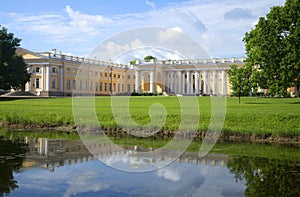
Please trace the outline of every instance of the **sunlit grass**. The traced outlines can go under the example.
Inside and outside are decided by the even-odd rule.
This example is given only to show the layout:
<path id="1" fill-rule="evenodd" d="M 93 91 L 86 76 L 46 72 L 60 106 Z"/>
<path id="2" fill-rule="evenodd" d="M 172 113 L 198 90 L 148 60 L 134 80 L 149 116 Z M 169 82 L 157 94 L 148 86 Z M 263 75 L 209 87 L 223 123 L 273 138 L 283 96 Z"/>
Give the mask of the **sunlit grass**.
<path id="1" fill-rule="evenodd" d="M 266 135 L 270 134 L 288 137 L 291 136 L 300 136 L 300 98 L 242 98 L 242 103 L 238 105 L 237 98 L 226 98 L 226 117 L 223 129 L 223 133 L 250 134 L 255 134 Z M 72 98 L 41 98 L 39 99 L 32 99 L 0 100 L 0 122 L 7 124 L 11 124 L 50 126 L 75 126 L 72 109 Z M 176 131 L 180 125 L 181 117 L 181 108 L 177 97 L 130 97 L 129 110 L 131 117 L 138 125 L 147 125 L 151 120 L 149 113 L 150 106 L 156 103 L 160 104 L 165 108 L 166 114 L 166 120 L 161 129 L 165 131 Z M 109 129 L 117 128 L 118 125 L 114 118 L 111 107 L 111 97 L 95 97 L 96 112 L 100 125 Z M 211 112 L 211 97 L 199 97 L 198 100 L 200 108 L 200 123 L 198 127 L 198 131 L 206 131 L 210 122 Z M 183 106 L 188 108 L 189 111 L 195 110 L 192 106 Z M 118 107 L 121 109 L 122 105 L 119 106 L 114 105 L 118 112 Z M 131 118 L 124 116 L 125 120 Z M 191 121 L 191 125 L 194 123 Z"/>

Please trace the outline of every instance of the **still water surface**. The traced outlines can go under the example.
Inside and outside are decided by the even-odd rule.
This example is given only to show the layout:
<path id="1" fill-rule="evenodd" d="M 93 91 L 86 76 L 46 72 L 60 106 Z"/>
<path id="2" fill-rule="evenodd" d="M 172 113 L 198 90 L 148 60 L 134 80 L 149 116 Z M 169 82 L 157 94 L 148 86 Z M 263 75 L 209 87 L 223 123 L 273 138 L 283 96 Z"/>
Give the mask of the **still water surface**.
<path id="1" fill-rule="evenodd" d="M 27 137 L 13 140 L 2 137 L 0 141 L 0 196 L 108 196 L 208 196 L 294 196 L 300 196 L 300 160 L 289 160 L 269 159 L 253 157 L 232 157 L 222 154 L 211 154 L 202 159 L 195 153 L 187 153 L 183 155 L 172 164 L 160 169 L 151 172 L 135 173 L 120 171 L 107 166 L 97 160 L 85 147 L 79 140 L 75 140 L 40 138 L 31 138 Z M 102 145 L 103 152 L 100 156 L 118 163 L 117 158 L 124 158 L 125 154 L 129 159 L 120 161 L 134 169 L 142 163 L 153 163 L 168 159 L 162 155 L 155 158 L 136 158 L 134 153 L 139 150 L 133 147 L 128 147 L 122 152 L 116 152 L 108 146 Z"/>

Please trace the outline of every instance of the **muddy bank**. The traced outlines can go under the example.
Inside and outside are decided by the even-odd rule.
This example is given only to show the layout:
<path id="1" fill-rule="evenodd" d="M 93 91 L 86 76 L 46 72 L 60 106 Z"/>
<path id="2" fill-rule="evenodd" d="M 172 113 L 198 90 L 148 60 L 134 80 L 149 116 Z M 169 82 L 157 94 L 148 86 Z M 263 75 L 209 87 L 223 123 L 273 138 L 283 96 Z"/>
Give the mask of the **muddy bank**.
<path id="1" fill-rule="evenodd" d="M 300 145 L 300 136 L 292 136 L 294 135 L 286 136 L 282 136 L 269 133 L 265 134 L 251 134 L 250 132 L 245 134 L 238 133 L 222 132 L 218 139 L 219 142 L 257 142 L 262 143 L 267 142 L 265 143 L 288 144 L 296 144 Z M 0 128 L 16 131 L 48 131 L 59 131 L 69 133 L 77 133 L 77 129 L 76 126 L 68 126 L 46 125 L 34 125 L 14 124 L 10 124 L 0 123 Z M 121 137 L 125 137 L 130 135 L 137 136 L 136 134 L 140 132 L 136 130 L 125 131 L 120 128 L 92 128 L 94 129 L 80 128 L 86 130 L 92 133 L 104 132 L 107 135 L 112 136 L 117 138 Z M 174 137 L 175 133 L 174 131 L 159 131 L 152 135 L 150 132 L 144 132 L 149 135 L 151 139 L 170 139 Z M 194 137 L 194 139 L 200 141 L 204 139 L 206 135 L 206 131 L 198 131 L 194 136 L 189 136 L 184 133 L 178 133 L 183 137 Z"/>

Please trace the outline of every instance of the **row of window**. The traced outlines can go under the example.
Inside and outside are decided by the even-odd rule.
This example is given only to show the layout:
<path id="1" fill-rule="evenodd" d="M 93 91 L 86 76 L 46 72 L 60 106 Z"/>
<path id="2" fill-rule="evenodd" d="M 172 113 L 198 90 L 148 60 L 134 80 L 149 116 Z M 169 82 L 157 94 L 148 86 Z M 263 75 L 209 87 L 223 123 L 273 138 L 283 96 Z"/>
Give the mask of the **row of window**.
<path id="1" fill-rule="evenodd" d="M 101 72 L 97 73 L 99 72 L 94 72 L 95 76 L 106 77 L 108 76 L 108 73 L 107 72 L 103 73 Z M 122 79 L 124 79 L 124 75 L 118 74 L 114 73 L 113 76 L 113 78 L 118 78 L 119 80 L 122 76 Z M 34 67 L 33 70 L 34 73 L 41 73 L 41 68 L 37 66 L 38 67 Z M 58 73 L 58 69 L 56 67 L 52 67 L 51 69 L 51 73 Z M 71 69 L 69 68 L 67 68 L 67 73 L 71 73 Z M 76 69 L 73 69 L 73 74 L 76 74 Z M 93 71 L 90 71 L 90 76 L 93 76 Z M 128 79 L 132 78 L 131 77 L 128 73 L 127 78 Z M 109 73 L 109 77 L 112 77 L 112 73 Z M 82 70 L 79 70 L 80 73 L 82 73 Z M 85 74 L 87 74 L 87 71 L 85 71 Z M 134 74 L 133 77 L 134 78 L 135 78 Z"/>
<path id="2" fill-rule="evenodd" d="M 95 85 L 95 91 L 98 91 L 98 87 L 100 92 L 103 91 L 108 91 L 112 90 L 112 91 L 120 93 L 121 92 L 125 92 L 125 85 L 123 84 L 113 84 L 113 87 L 111 83 L 107 83 L 99 82 L 101 83 L 96 82 Z M 33 84 L 33 87 L 38 88 L 40 88 L 40 78 L 35 78 L 35 84 Z M 51 88 L 56 88 L 56 78 L 53 78 L 51 84 Z M 127 84 L 127 92 L 135 91 L 133 86 L 132 88 L 130 84 Z M 71 80 L 68 79 L 67 82 L 67 89 L 71 89 Z M 83 86 L 82 81 L 79 81 L 79 90 L 83 90 Z M 76 90 L 76 80 L 73 80 L 73 89 Z M 90 87 L 89 85 L 91 92 L 93 89 L 93 82 L 90 82 Z M 85 89 L 88 89 L 88 81 L 86 81 L 85 84 Z"/>
<path id="3" fill-rule="evenodd" d="M 34 67 L 33 70 L 34 73 L 40 73 L 41 72 L 41 68 L 39 67 Z M 51 70 L 52 73 L 58 73 L 58 69 L 56 67 L 52 67 Z"/>
<path id="4" fill-rule="evenodd" d="M 40 78 L 35 78 L 35 84 L 34 82 L 33 87 L 38 88 L 40 88 Z M 55 89 L 56 87 L 56 78 L 53 78 L 51 82 L 51 88 Z"/>
<path id="5" fill-rule="evenodd" d="M 85 90 L 89 89 L 87 88 L 89 87 L 92 92 L 93 88 L 95 89 L 93 90 L 97 91 L 99 90 L 100 92 L 105 91 L 103 92 L 111 91 L 119 93 L 121 92 L 125 92 L 125 85 L 123 84 L 114 84 L 102 82 L 96 82 L 94 88 L 92 80 L 89 85 L 88 81 L 85 81 Z M 83 84 L 81 80 L 79 82 L 79 87 L 77 87 L 77 85 L 76 80 L 73 80 L 72 85 L 73 83 L 72 89 L 76 90 L 78 88 L 79 90 L 83 90 Z M 127 88 L 126 91 L 129 92 L 134 91 L 134 86 L 130 87 L 132 86 L 129 84 L 127 84 Z M 70 89 L 71 89 L 71 80 L 68 79 L 66 83 L 67 87 L 65 88 Z"/>
<path id="6" fill-rule="evenodd" d="M 105 73 L 100 72 L 96 72 L 98 71 L 94 72 L 94 76 L 98 76 L 102 77 L 105 76 L 103 77 L 108 77 L 108 72 L 103 72 Z M 114 73 L 113 76 L 113 78 L 119 78 L 123 77 L 121 78 L 124 79 L 124 75 L 118 74 Z M 71 69 L 69 68 L 67 68 L 67 73 L 69 74 L 71 73 Z M 89 75 L 92 76 L 93 76 L 93 71 L 90 71 Z M 73 69 L 73 74 L 76 74 L 76 69 Z M 88 71 L 86 69 L 84 72 L 85 76 L 86 75 Z M 80 74 L 82 74 L 82 70 L 80 68 L 79 73 Z M 131 77 L 128 73 L 127 78 L 130 79 Z M 109 73 L 109 77 L 112 77 L 112 73 Z M 134 78 L 136 77 L 134 76 L 132 77 Z"/>

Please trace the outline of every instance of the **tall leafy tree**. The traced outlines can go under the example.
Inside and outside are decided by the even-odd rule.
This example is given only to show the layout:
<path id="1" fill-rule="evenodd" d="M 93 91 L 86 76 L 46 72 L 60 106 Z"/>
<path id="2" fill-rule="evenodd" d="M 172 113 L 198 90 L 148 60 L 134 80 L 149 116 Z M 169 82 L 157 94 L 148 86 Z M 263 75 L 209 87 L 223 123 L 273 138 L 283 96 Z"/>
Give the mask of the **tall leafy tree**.
<path id="1" fill-rule="evenodd" d="M 296 85 L 300 83 L 300 6 L 300 0 L 287 0 L 284 6 L 278 6 L 272 7 L 270 11 L 265 17 L 261 17 L 255 27 L 249 33 L 247 32 L 243 40 L 245 42 L 247 58 L 246 63 L 247 66 L 258 66 L 260 70 L 254 70 L 257 81 L 261 88 L 265 88 L 268 89 L 270 95 L 274 95 L 287 96 L 287 89 L 292 86 Z"/>
<path id="2" fill-rule="evenodd" d="M 227 72 L 229 76 L 229 83 L 230 81 L 232 92 L 233 90 L 233 95 L 238 96 L 239 100 L 239 104 L 240 102 L 240 97 L 243 96 L 249 96 L 247 95 L 251 94 L 252 90 L 256 88 L 256 82 L 253 82 L 252 77 L 252 67 L 246 66 L 239 67 L 236 65 L 232 65 L 228 71 Z"/>
<path id="3" fill-rule="evenodd" d="M 20 45 L 20 43 L 21 39 L 17 38 L 15 38 L 13 33 L 8 33 L 6 28 L 2 27 L 2 29 L 0 29 L 0 89 L 2 89 L 7 90 L 11 88 L 24 90 L 25 84 L 29 80 L 30 76 L 27 72 L 27 66 L 24 61 L 22 57 L 16 54 L 16 50 Z"/>

